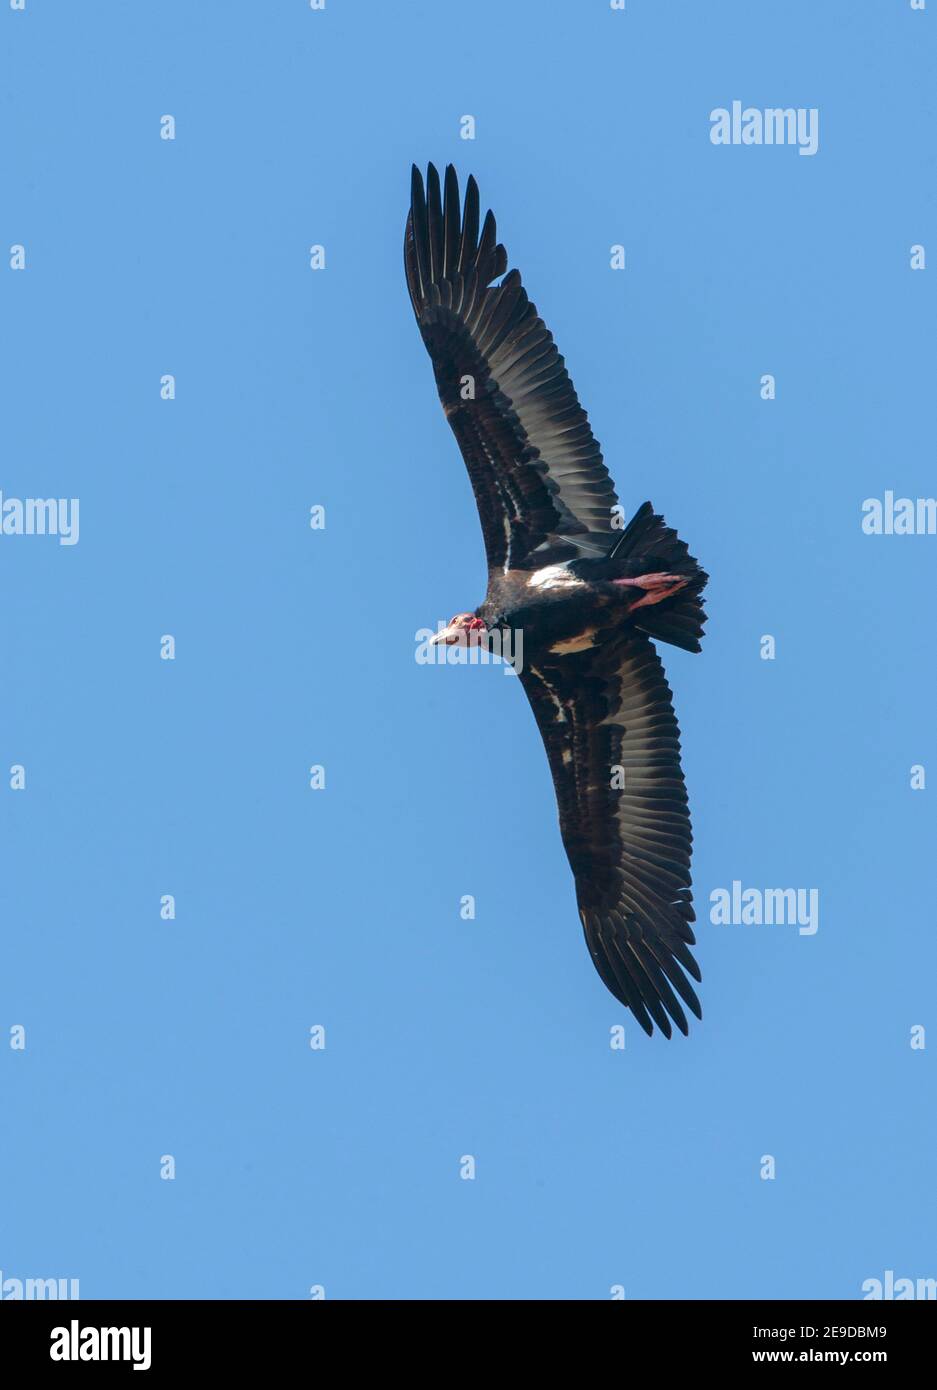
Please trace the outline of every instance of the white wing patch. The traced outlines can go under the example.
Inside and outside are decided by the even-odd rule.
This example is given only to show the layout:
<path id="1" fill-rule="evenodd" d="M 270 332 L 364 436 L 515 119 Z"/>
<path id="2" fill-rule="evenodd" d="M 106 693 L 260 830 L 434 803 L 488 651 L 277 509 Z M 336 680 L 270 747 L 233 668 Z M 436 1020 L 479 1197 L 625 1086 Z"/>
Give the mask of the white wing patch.
<path id="1" fill-rule="evenodd" d="M 584 630 L 581 634 L 559 641 L 549 648 L 550 652 L 556 654 L 570 654 L 583 651 L 595 645 L 595 636 L 598 628 L 592 627 Z"/>
<path id="2" fill-rule="evenodd" d="M 527 581 L 527 587 L 546 590 L 579 588 L 586 587 L 585 582 L 571 573 L 564 563 L 548 566 L 534 572 Z"/>
<path id="3" fill-rule="evenodd" d="M 542 672 L 536 668 L 530 667 L 531 671 L 541 683 L 554 704 L 556 711 L 556 722 L 567 723 L 566 712 L 562 702 L 558 696 L 555 690 L 547 681 Z"/>

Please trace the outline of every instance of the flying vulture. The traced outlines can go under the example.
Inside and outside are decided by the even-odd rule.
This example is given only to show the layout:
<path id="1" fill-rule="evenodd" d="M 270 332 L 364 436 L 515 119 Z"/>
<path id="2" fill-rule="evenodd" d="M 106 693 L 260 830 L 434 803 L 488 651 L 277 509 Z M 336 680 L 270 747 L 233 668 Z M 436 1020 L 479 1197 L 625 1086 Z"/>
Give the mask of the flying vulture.
<path id="1" fill-rule="evenodd" d="M 475 612 L 457 614 L 434 641 L 484 645 L 494 632 L 523 630 L 523 659 L 517 671 L 543 738 L 556 791 L 561 834 L 575 880 L 578 906 L 590 955 L 604 983 L 647 1032 L 688 1031 L 683 1005 L 701 1018 L 699 1000 L 689 980 L 702 978 L 692 953 L 691 828 L 680 758 L 679 730 L 664 669 L 652 639 L 698 652 L 705 618 L 701 596 L 707 577 L 677 535 L 646 501 L 626 527 L 602 454 L 553 339 L 498 241 L 491 211 L 480 225 L 478 185 L 470 176 L 462 204 L 455 169 L 448 166 L 442 190 L 437 170 L 429 165 L 426 183 L 414 165 L 404 250 L 407 285 L 443 408 L 465 461 L 477 503 L 487 556 L 489 589 Z"/>

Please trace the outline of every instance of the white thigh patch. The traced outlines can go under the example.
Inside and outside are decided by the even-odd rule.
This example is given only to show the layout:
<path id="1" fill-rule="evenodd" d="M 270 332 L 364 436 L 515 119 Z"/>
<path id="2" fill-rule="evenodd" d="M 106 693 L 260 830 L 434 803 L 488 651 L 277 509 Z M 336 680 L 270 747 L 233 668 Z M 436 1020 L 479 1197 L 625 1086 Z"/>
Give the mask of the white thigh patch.
<path id="1" fill-rule="evenodd" d="M 545 567 L 533 573 L 527 581 L 528 587 L 545 590 L 560 589 L 569 589 L 586 587 L 585 582 L 571 573 L 565 564 L 558 564 Z"/>

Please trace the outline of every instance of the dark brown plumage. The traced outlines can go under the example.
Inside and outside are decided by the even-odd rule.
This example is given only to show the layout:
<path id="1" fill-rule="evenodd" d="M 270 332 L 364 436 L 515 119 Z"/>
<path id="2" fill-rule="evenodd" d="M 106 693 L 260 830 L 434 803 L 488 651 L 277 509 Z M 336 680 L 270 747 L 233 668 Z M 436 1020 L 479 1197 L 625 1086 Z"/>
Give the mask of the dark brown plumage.
<path id="1" fill-rule="evenodd" d="M 524 629 L 524 662 L 519 674 L 543 737 L 556 790 L 562 837 L 575 879 L 578 904 L 590 954 L 603 981 L 647 1031 L 688 1030 L 683 1004 L 699 1017 L 700 1005 L 687 976 L 701 978 L 688 946 L 693 945 L 690 860 L 692 838 L 680 757 L 679 731 L 662 665 L 650 637 L 696 651 L 705 619 L 700 596 L 707 577 L 682 542 L 646 502 L 623 531 L 617 499 L 600 450 L 551 335 L 529 300 L 516 270 L 510 271 L 489 210 L 479 231 L 478 189 L 470 177 L 461 207 L 456 173 L 447 167 L 443 192 L 432 164 L 425 184 L 414 167 L 405 242 L 405 267 L 411 302 L 432 363 L 441 402 L 464 457 L 478 506 L 489 568 L 488 594 L 474 614 L 459 615 L 439 639 L 477 641 L 496 628 Z"/>

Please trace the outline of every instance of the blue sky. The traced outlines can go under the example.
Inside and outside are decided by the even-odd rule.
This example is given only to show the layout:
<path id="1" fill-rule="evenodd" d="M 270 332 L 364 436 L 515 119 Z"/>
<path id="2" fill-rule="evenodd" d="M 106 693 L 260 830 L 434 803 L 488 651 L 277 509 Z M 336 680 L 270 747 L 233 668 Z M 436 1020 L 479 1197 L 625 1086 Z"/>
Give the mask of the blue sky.
<path id="1" fill-rule="evenodd" d="M 864 498 L 933 495 L 934 269 L 910 270 L 910 247 L 935 242 L 933 15 L 900 3 L 640 3 L 345 3 L 43 3 L 31 0 L 2 24 L 2 473 L 4 497 L 79 497 L 80 543 L 0 535 L 0 833 L 4 863 L 0 995 L 0 1269 L 5 1277 L 79 1277 L 83 1297 L 348 1297 L 629 1297 L 859 1297 L 866 1278 L 935 1276 L 933 1048 L 911 1049 L 913 1027 L 934 1028 L 933 787 L 911 790 L 912 765 L 935 777 L 934 537 L 863 535 Z M 693 817 L 704 1018 L 687 1039 L 647 1039 L 596 976 L 584 947 L 540 739 L 520 689 L 497 669 L 418 666 L 414 632 L 482 601 L 485 562 L 471 494 L 408 304 L 400 256 L 411 160 L 474 172 L 510 256 L 559 342 L 629 514 L 650 497 L 712 574 L 704 654 L 663 651 L 680 718 Z M 819 109 L 819 151 L 712 145 L 709 113 L 732 103 Z M 709 893 L 732 884 L 819 890 L 819 931 L 709 923 Z M 12 245 L 26 247 L 26 270 L 7 269 Z M 308 529 L 311 505 L 326 506 L 325 530 Z M 310 245 L 325 246 L 326 269 L 309 270 Z M 326 767 L 325 790 L 308 788 L 310 765 Z M 160 920 L 161 895 L 176 896 L 176 920 Z M 476 896 L 476 920 L 460 919 L 461 895 Z M 624 272 L 608 267 L 613 244 L 627 248 Z"/>

